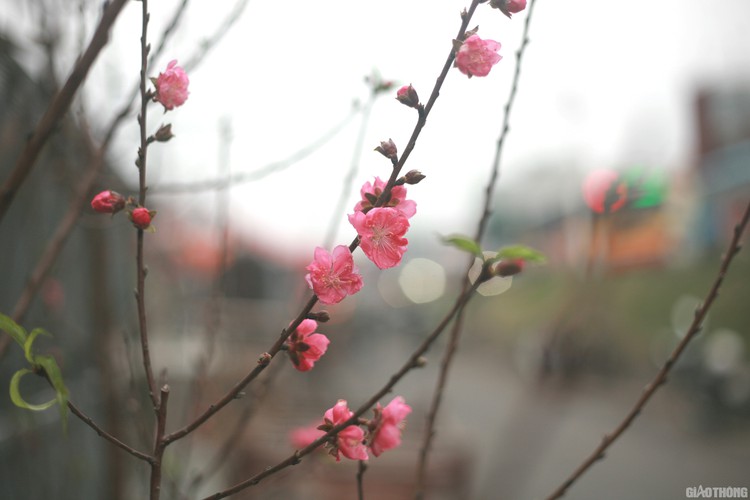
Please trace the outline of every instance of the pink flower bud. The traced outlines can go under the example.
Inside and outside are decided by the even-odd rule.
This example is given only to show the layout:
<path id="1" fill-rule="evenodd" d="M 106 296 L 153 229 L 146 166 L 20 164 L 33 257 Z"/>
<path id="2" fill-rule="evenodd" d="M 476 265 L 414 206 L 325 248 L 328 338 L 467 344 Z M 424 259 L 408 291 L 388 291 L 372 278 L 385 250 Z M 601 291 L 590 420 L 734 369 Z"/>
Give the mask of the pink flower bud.
<path id="1" fill-rule="evenodd" d="M 96 212 L 103 213 L 116 213 L 120 211 L 125 207 L 126 201 L 124 197 L 115 191 L 107 190 L 101 192 L 94 197 L 91 202 L 91 206 Z"/>
<path id="2" fill-rule="evenodd" d="M 156 88 L 155 100 L 164 106 L 165 110 L 171 110 L 183 104 L 187 100 L 189 79 L 183 68 L 177 65 L 177 60 L 172 60 L 168 65 L 166 70 L 153 80 Z"/>
<path id="3" fill-rule="evenodd" d="M 409 107 L 418 108 L 419 104 L 419 99 L 416 91 L 412 85 L 410 85 L 401 87 L 397 92 L 396 99 L 403 104 Z"/>
<path id="4" fill-rule="evenodd" d="M 473 76 L 483 77 L 488 75 L 493 65 L 501 60 L 502 56 L 497 53 L 502 44 L 493 40 L 483 40 L 478 35 L 473 34 L 463 41 L 456 54 L 455 63 L 459 70 L 470 78 Z"/>
<path id="5" fill-rule="evenodd" d="M 136 228 L 144 230 L 149 230 L 151 227 L 151 223 L 156 214 L 156 211 L 150 211 L 144 207 L 137 207 L 130 213 L 130 217 L 131 221 Z"/>
<path id="6" fill-rule="evenodd" d="M 392 160 L 397 161 L 397 148 L 394 142 L 390 139 L 387 141 L 381 141 L 379 146 L 374 149 L 378 152 L 384 156 Z"/>
<path id="7" fill-rule="evenodd" d="M 516 13 L 523 11 L 526 7 L 527 0 L 491 0 L 490 5 L 491 7 L 500 9 L 508 18 L 511 18 L 511 14 Z"/>

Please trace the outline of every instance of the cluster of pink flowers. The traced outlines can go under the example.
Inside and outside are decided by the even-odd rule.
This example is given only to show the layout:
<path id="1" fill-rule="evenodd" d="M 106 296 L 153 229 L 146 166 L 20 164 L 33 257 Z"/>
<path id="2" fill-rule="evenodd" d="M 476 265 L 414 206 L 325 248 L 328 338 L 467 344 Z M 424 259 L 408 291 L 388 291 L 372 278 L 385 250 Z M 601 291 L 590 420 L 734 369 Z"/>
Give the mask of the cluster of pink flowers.
<path id="1" fill-rule="evenodd" d="M 386 183 L 377 176 L 373 183 L 366 182 L 361 189 L 361 200 L 354 206 L 354 213 L 348 216 L 350 222 L 357 232 L 360 238 L 360 246 L 367 257 L 380 269 L 390 268 L 399 264 L 407 248 L 408 241 L 404 236 L 410 225 L 408 219 L 416 213 L 416 202 L 406 199 L 406 188 L 402 185 L 393 187 L 390 192 L 390 197 L 384 205 L 372 208 L 375 202 L 385 189 Z"/>
<path id="2" fill-rule="evenodd" d="M 356 230 L 360 238 L 360 245 L 365 255 L 381 269 L 393 267 L 399 264 L 407 248 L 408 241 L 404 236 L 409 227 L 408 219 L 416 213 L 416 202 L 406 199 L 406 188 L 402 185 L 392 187 L 388 202 L 380 207 L 372 207 L 385 188 L 386 183 L 377 176 L 372 183 L 368 181 L 360 188 L 361 200 L 355 205 L 353 214 L 349 215 L 349 220 Z M 350 248 L 339 244 L 331 253 L 320 247 L 315 248 L 313 261 L 305 268 L 308 272 L 305 277 L 308 284 L 322 304 L 336 304 L 347 296 L 357 293 L 363 286 L 362 278 L 354 263 Z"/>
<path id="3" fill-rule="evenodd" d="M 369 459 L 368 448 L 377 458 L 385 451 L 398 447 L 401 443 L 401 437 L 406 421 L 406 417 L 411 413 L 412 409 L 401 396 L 396 396 L 384 409 L 379 403 L 374 410 L 374 416 L 370 421 L 365 420 L 359 422 L 365 429 L 355 424 L 347 426 L 326 444 L 330 454 L 339 462 L 342 454 L 345 458 L 353 460 L 365 460 Z M 349 408 L 346 400 L 341 399 L 331 408 L 325 412 L 322 424 L 295 429 L 289 435 L 294 448 L 300 449 L 309 445 L 321 437 L 332 428 L 345 422 L 353 416 L 353 412 Z"/>
<path id="4" fill-rule="evenodd" d="M 166 70 L 158 75 L 158 77 L 152 80 L 156 88 L 156 92 L 154 100 L 162 104 L 166 111 L 182 105 L 186 101 L 189 94 L 188 89 L 189 79 L 183 68 L 177 65 L 177 60 L 173 60 L 168 63 Z"/>
<path id="5" fill-rule="evenodd" d="M 311 370 L 316 362 L 325 354 L 330 341 L 325 335 L 315 332 L 317 326 L 317 322 L 311 319 L 304 319 L 286 340 L 286 349 L 293 364 L 296 369 L 303 372 Z"/>

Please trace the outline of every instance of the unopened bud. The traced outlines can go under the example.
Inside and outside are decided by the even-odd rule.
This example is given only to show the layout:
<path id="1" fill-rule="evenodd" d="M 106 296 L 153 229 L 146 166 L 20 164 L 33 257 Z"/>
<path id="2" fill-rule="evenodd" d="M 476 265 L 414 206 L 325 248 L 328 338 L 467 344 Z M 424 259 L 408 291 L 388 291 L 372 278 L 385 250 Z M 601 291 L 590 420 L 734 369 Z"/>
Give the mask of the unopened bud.
<path id="1" fill-rule="evenodd" d="M 419 99 L 416 91 L 412 85 L 410 85 L 401 87 L 397 92 L 396 99 L 403 104 L 409 107 L 418 108 L 419 104 Z"/>
<path id="2" fill-rule="evenodd" d="M 120 211 L 125 207 L 126 201 L 124 197 L 115 191 L 107 190 L 101 192 L 94 197 L 91 202 L 91 206 L 97 213 L 109 213 L 114 214 Z"/>
<path id="3" fill-rule="evenodd" d="M 316 321 L 322 323 L 328 322 L 330 320 L 330 316 L 328 312 L 326 311 L 320 311 L 316 313 L 309 312 L 306 317 L 309 319 L 315 320 Z"/>
<path id="4" fill-rule="evenodd" d="M 130 212 L 129 215 L 131 221 L 135 227 L 142 230 L 147 231 L 153 232 L 153 228 L 151 225 L 152 220 L 156 215 L 156 211 L 151 211 L 144 207 L 137 207 Z"/>
<path id="5" fill-rule="evenodd" d="M 493 8 L 497 8 L 510 19 L 512 14 L 520 12 L 526 8 L 527 0 L 491 0 L 489 5 Z"/>
<path id="6" fill-rule="evenodd" d="M 166 142 L 175 136 L 171 133 L 171 124 L 167 124 L 161 126 L 154 135 L 154 139 L 159 142 Z"/>
<path id="7" fill-rule="evenodd" d="M 384 156 L 392 160 L 397 160 L 397 148 L 395 144 L 392 139 L 388 139 L 388 141 L 381 141 L 379 146 L 374 149 L 378 152 Z"/>
<path id="8" fill-rule="evenodd" d="M 258 360 L 258 364 L 262 366 L 267 366 L 270 362 L 272 358 L 272 357 L 269 353 L 265 352 L 260 356 Z"/>
<path id="9" fill-rule="evenodd" d="M 404 177 L 404 183 L 411 185 L 415 185 L 422 181 L 426 176 L 417 170 L 412 170 L 406 173 Z"/>
<path id="10" fill-rule="evenodd" d="M 525 261 L 521 259 L 513 259 L 511 260 L 504 260 L 498 263 L 495 267 L 493 271 L 496 276 L 505 277 L 512 276 L 520 273 L 523 269 L 525 265 Z"/>

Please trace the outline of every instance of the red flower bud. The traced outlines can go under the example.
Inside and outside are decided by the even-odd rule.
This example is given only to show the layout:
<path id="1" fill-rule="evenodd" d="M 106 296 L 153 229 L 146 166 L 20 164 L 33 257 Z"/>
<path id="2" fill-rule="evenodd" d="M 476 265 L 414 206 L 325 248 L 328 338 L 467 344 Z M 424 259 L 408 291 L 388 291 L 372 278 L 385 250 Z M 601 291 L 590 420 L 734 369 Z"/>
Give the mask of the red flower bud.
<path id="1" fill-rule="evenodd" d="M 130 214 L 130 218 L 134 226 L 139 229 L 145 230 L 149 230 L 151 226 L 152 219 L 155 217 L 156 213 L 155 211 L 150 211 L 144 207 L 136 207 Z"/>
<path id="2" fill-rule="evenodd" d="M 493 272 L 496 276 L 505 277 L 512 276 L 520 273 L 523 269 L 525 265 L 525 261 L 522 259 L 512 259 L 510 260 L 504 260 L 498 263 L 494 268 Z"/>
<path id="3" fill-rule="evenodd" d="M 124 197 L 115 191 L 106 190 L 101 192 L 94 197 L 91 202 L 91 206 L 96 212 L 103 213 L 116 213 L 122 210 L 125 206 L 126 201 Z"/>

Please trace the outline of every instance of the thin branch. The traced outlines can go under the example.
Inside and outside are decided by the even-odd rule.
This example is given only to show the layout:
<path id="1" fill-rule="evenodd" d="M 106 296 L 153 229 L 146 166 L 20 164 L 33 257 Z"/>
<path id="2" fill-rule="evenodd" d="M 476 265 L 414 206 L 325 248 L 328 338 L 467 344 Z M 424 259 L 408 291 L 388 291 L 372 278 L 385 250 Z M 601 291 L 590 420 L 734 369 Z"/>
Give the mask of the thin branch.
<path id="1" fill-rule="evenodd" d="M 210 37 L 202 41 L 196 52 L 183 66 L 188 73 L 203 60 L 204 60 L 208 52 L 214 48 L 220 41 L 232 28 L 241 17 L 247 6 L 250 0 L 238 0 L 234 7 L 225 18 L 221 25 L 218 27 Z"/>
<path id="2" fill-rule="evenodd" d="M 131 447 L 105 431 L 100 427 L 87 415 L 69 400 L 67 404 L 72 413 L 78 417 L 81 421 L 93 429 L 101 437 L 135 457 L 152 464 L 154 461 L 154 457 L 145 453 L 139 451 Z"/>
<path id="3" fill-rule="evenodd" d="M 109 37 L 109 32 L 116 19 L 127 0 L 112 0 L 104 11 L 102 18 L 85 52 L 78 60 L 63 87 L 58 91 L 27 142 L 12 172 L 0 188 L 0 222 L 5 215 L 20 187 L 31 171 L 36 160 L 46 142 L 56 129 L 60 120 L 68 110 L 77 91 L 83 82 L 102 48 L 107 44 Z"/>
<path id="4" fill-rule="evenodd" d="M 304 159 L 322 147 L 341 132 L 360 111 L 356 106 L 346 118 L 309 144 L 281 160 L 270 163 L 252 172 L 239 172 L 218 178 L 182 183 L 172 183 L 152 186 L 149 190 L 150 195 L 161 195 L 184 194 L 223 189 L 239 184 L 256 181 L 276 173 L 283 171 Z"/>
<path id="5" fill-rule="evenodd" d="M 358 500 L 364 500 L 364 475 L 367 469 L 367 462 L 363 460 L 359 460 L 358 465 L 358 471 L 356 475 L 356 479 L 358 496 Z"/>
<path id="6" fill-rule="evenodd" d="M 689 343 L 700 331 L 704 320 L 709 310 L 718 296 L 720 288 L 733 259 L 739 252 L 741 247 L 740 243 L 742 235 L 750 220 L 750 201 L 739 223 L 735 226 L 732 239 L 728 249 L 722 259 L 720 267 L 712 285 L 702 304 L 696 309 L 694 318 L 687 332 L 652 380 L 645 387 L 641 395 L 624 418 L 611 433 L 605 434 L 600 443 L 595 449 L 555 491 L 547 497 L 547 500 L 561 498 L 572 485 L 592 466 L 598 461 L 604 458 L 606 450 L 628 429 L 660 386 L 666 383 L 668 375 Z"/>
<path id="7" fill-rule="evenodd" d="M 147 42 L 147 37 L 149 17 L 147 0 L 141 0 L 142 8 L 141 51 L 140 85 L 141 105 L 138 118 L 140 138 L 140 144 L 137 157 L 137 164 L 139 172 L 139 206 L 145 207 L 147 186 L 146 181 L 147 151 L 148 147 L 147 132 L 147 109 L 150 99 L 147 87 L 148 55 L 150 48 Z M 137 270 L 137 285 L 136 296 L 138 320 L 142 354 L 142 360 L 147 381 L 148 389 L 153 408 L 156 412 L 160 406 L 156 389 L 156 383 L 151 363 L 147 324 L 145 298 L 145 281 L 147 272 L 144 261 L 144 230 L 138 227 L 137 234 L 136 264 Z"/>
<path id="8" fill-rule="evenodd" d="M 424 497 L 426 485 L 426 476 L 429 453 L 435 434 L 435 424 L 438 412 L 440 408 L 448 377 L 461 337 L 463 329 L 464 315 L 462 311 L 457 317 L 453 325 L 450 337 L 440 367 L 439 373 L 426 420 L 423 438 L 423 443 L 420 449 L 417 466 L 415 498 L 419 500 Z M 510 92 L 504 107 L 504 116 L 501 131 L 496 144 L 495 153 L 489 178 L 485 190 L 483 209 L 473 241 L 482 242 L 491 213 L 495 189 L 500 173 L 500 161 L 505 140 L 509 131 L 510 114 L 514 103 L 520 77 L 522 58 L 529 41 L 529 32 L 535 0 L 531 0 L 528 7 L 524 27 L 521 44 L 516 53 L 516 64 Z M 465 291 L 470 285 L 466 273 L 462 283 Z M 469 267 L 474 263 L 473 256 L 470 260 Z"/>
<path id="9" fill-rule="evenodd" d="M 154 441 L 154 460 L 151 465 L 150 496 L 150 500 L 159 500 L 161 492 L 161 481 L 163 460 L 163 456 L 166 446 L 163 437 L 165 433 L 167 414 L 167 406 L 170 390 L 169 385 L 164 385 L 160 391 L 159 401 L 160 405 L 157 410 L 157 424 L 156 433 Z"/>

